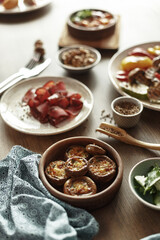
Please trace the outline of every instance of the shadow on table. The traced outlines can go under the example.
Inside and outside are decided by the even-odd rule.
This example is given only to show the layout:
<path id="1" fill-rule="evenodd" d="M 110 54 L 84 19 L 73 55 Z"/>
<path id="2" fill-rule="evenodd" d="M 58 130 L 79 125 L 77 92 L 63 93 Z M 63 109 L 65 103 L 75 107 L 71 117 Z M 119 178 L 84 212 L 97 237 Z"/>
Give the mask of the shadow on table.
<path id="1" fill-rule="evenodd" d="M 5 14 L 0 15 L 0 22 L 3 23 L 13 24 L 17 23 L 21 23 L 35 20 L 46 15 L 47 14 L 51 11 L 53 6 L 50 4 L 46 6 L 39 9 L 34 10 L 34 11 L 18 13 L 8 14 L 7 13 Z"/>

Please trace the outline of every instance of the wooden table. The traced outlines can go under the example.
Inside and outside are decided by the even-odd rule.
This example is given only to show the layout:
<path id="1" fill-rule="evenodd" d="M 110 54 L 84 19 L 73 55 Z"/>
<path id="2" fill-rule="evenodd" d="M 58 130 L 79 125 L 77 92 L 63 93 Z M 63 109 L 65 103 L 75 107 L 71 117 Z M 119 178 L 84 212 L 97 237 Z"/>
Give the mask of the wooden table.
<path id="1" fill-rule="evenodd" d="M 9 127 L 0 119 L 0 159 L 3 159 L 10 150 L 13 145 L 21 145 L 31 150 L 42 154 L 49 146 L 57 141 L 68 137 L 81 135 L 95 137 L 108 143 L 114 147 L 119 153 L 122 158 L 124 165 L 124 175 L 122 184 L 118 193 L 114 199 L 109 205 L 91 212 L 100 224 L 100 231 L 94 240 L 137 240 L 148 235 L 160 232 L 159 212 L 150 209 L 144 206 L 134 197 L 129 188 L 128 181 L 129 172 L 136 163 L 143 159 L 151 157 L 160 156 L 159 152 L 145 149 L 124 144 L 95 131 L 101 122 L 101 113 L 104 109 L 106 114 L 111 114 L 110 104 L 113 99 L 119 96 L 113 87 L 108 77 L 107 68 L 110 59 L 114 52 L 110 51 L 106 51 L 102 52 L 102 60 L 93 70 L 83 75 L 79 75 L 73 76 L 58 66 L 55 59 L 55 55 L 58 49 L 58 42 L 68 14 L 75 10 L 82 8 L 101 8 L 108 9 L 113 12 L 120 15 L 121 19 L 119 48 L 122 49 L 138 43 L 160 40 L 160 4 L 159 0 L 145 1 L 134 0 L 133 2 L 125 0 L 111 0 L 107 1 L 103 0 L 95 2 L 88 0 L 75 1 L 55 0 L 52 4 L 40 10 L 23 14 L 7 15 L 0 15 L 0 51 L 1 55 L 0 68 L 0 82 L 15 72 L 27 62 L 31 57 L 34 43 L 37 39 L 41 39 L 44 43 L 47 55 L 52 58 L 52 64 L 39 76 L 65 76 L 74 77 L 89 87 L 93 94 L 94 98 L 94 104 L 93 111 L 85 122 L 75 129 L 59 135 L 49 136 L 34 136 L 21 133 L 16 131 Z M 137 126 L 127 131 L 133 136 L 143 141 L 158 143 L 160 142 L 160 112 L 144 109 L 141 120 Z M 105 122 L 109 122 L 108 118 Z"/>

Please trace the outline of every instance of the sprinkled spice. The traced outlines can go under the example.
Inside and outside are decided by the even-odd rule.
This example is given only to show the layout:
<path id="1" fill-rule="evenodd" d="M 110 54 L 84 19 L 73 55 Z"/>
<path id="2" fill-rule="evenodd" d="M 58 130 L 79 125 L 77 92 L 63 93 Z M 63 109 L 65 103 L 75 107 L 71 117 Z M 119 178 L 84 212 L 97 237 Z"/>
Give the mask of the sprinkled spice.
<path id="1" fill-rule="evenodd" d="M 113 118 L 110 113 L 108 113 L 106 114 L 104 109 L 103 111 L 102 109 L 101 114 L 100 120 L 107 121 L 109 121 L 111 124 L 113 120 Z"/>
<path id="2" fill-rule="evenodd" d="M 118 136 L 122 136 L 124 135 L 120 132 L 111 127 L 103 127 L 104 130 L 110 133 L 114 134 Z"/>
<path id="3" fill-rule="evenodd" d="M 126 115 L 132 115 L 138 113 L 140 110 L 139 106 L 138 106 L 135 104 L 131 102 L 124 101 L 122 102 L 117 103 L 114 107 L 115 111 L 116 111 L 121 114 Z"/>

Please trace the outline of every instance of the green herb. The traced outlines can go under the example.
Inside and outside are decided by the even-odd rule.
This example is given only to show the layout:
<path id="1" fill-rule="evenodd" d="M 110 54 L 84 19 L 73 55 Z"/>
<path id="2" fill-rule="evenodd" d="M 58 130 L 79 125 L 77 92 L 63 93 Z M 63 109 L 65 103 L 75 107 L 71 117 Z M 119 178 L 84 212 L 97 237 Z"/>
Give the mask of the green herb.
<path id="1" fill-rule="evenodd" d="M 160 180 L 160 167 L 157 166 L 155 167 L 149 172 L 146 180 L 146 184 L 145 191 L 147 191 L 153 186 L 154 186 L 155 183 Z"/>
<path id="2" fill-rule="evenodd" d="M 139 185 L 138 188 L 139 192 L 143 192 L 144 196 L 147 192 L 152 195 L 153 195 L 153 198 L 154 204 L 159 205 L 160 205 L 160 167 L 156 165 L 155 167 L 151 167 L 153 168 L 148 172 L 147 176 L 135 176 L 135 179 Z"/>
<path id="3" fill-rule="evenodd" d="M 92 16 L 92 11 L 88 9 L 89 10 L 85 10 L 79 11 L 74 15 L 71 17 L 71 21 L 76 22 L 82 21 L 81 20 Z"/>

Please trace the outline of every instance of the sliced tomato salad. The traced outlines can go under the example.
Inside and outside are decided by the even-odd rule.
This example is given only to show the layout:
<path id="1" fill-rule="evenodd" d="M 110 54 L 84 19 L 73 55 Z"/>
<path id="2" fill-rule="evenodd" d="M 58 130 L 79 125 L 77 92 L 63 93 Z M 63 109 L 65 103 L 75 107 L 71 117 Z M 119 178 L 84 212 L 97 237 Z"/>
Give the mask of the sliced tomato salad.
<path id="1" fill-rule="evenodd" d="M 30 108 L 31 115 L 42 123 L 48 123 L 48 122 L 54 126 L 58 127 L 58 124 L 67 119 L 71 119 L 78 115 L 82 108 L 83 107 L 83 103 L 81 99 L 81 95 L 78 93 L 69 93 L 66 88 L 65 84 L 62 80 L 56 83 L 55 82 L 51 80 L 44 84 L 43 86 L 36 89 L 29 89 L 24 96 L 22 100 L 22 101 L 26 103 Z"/>

